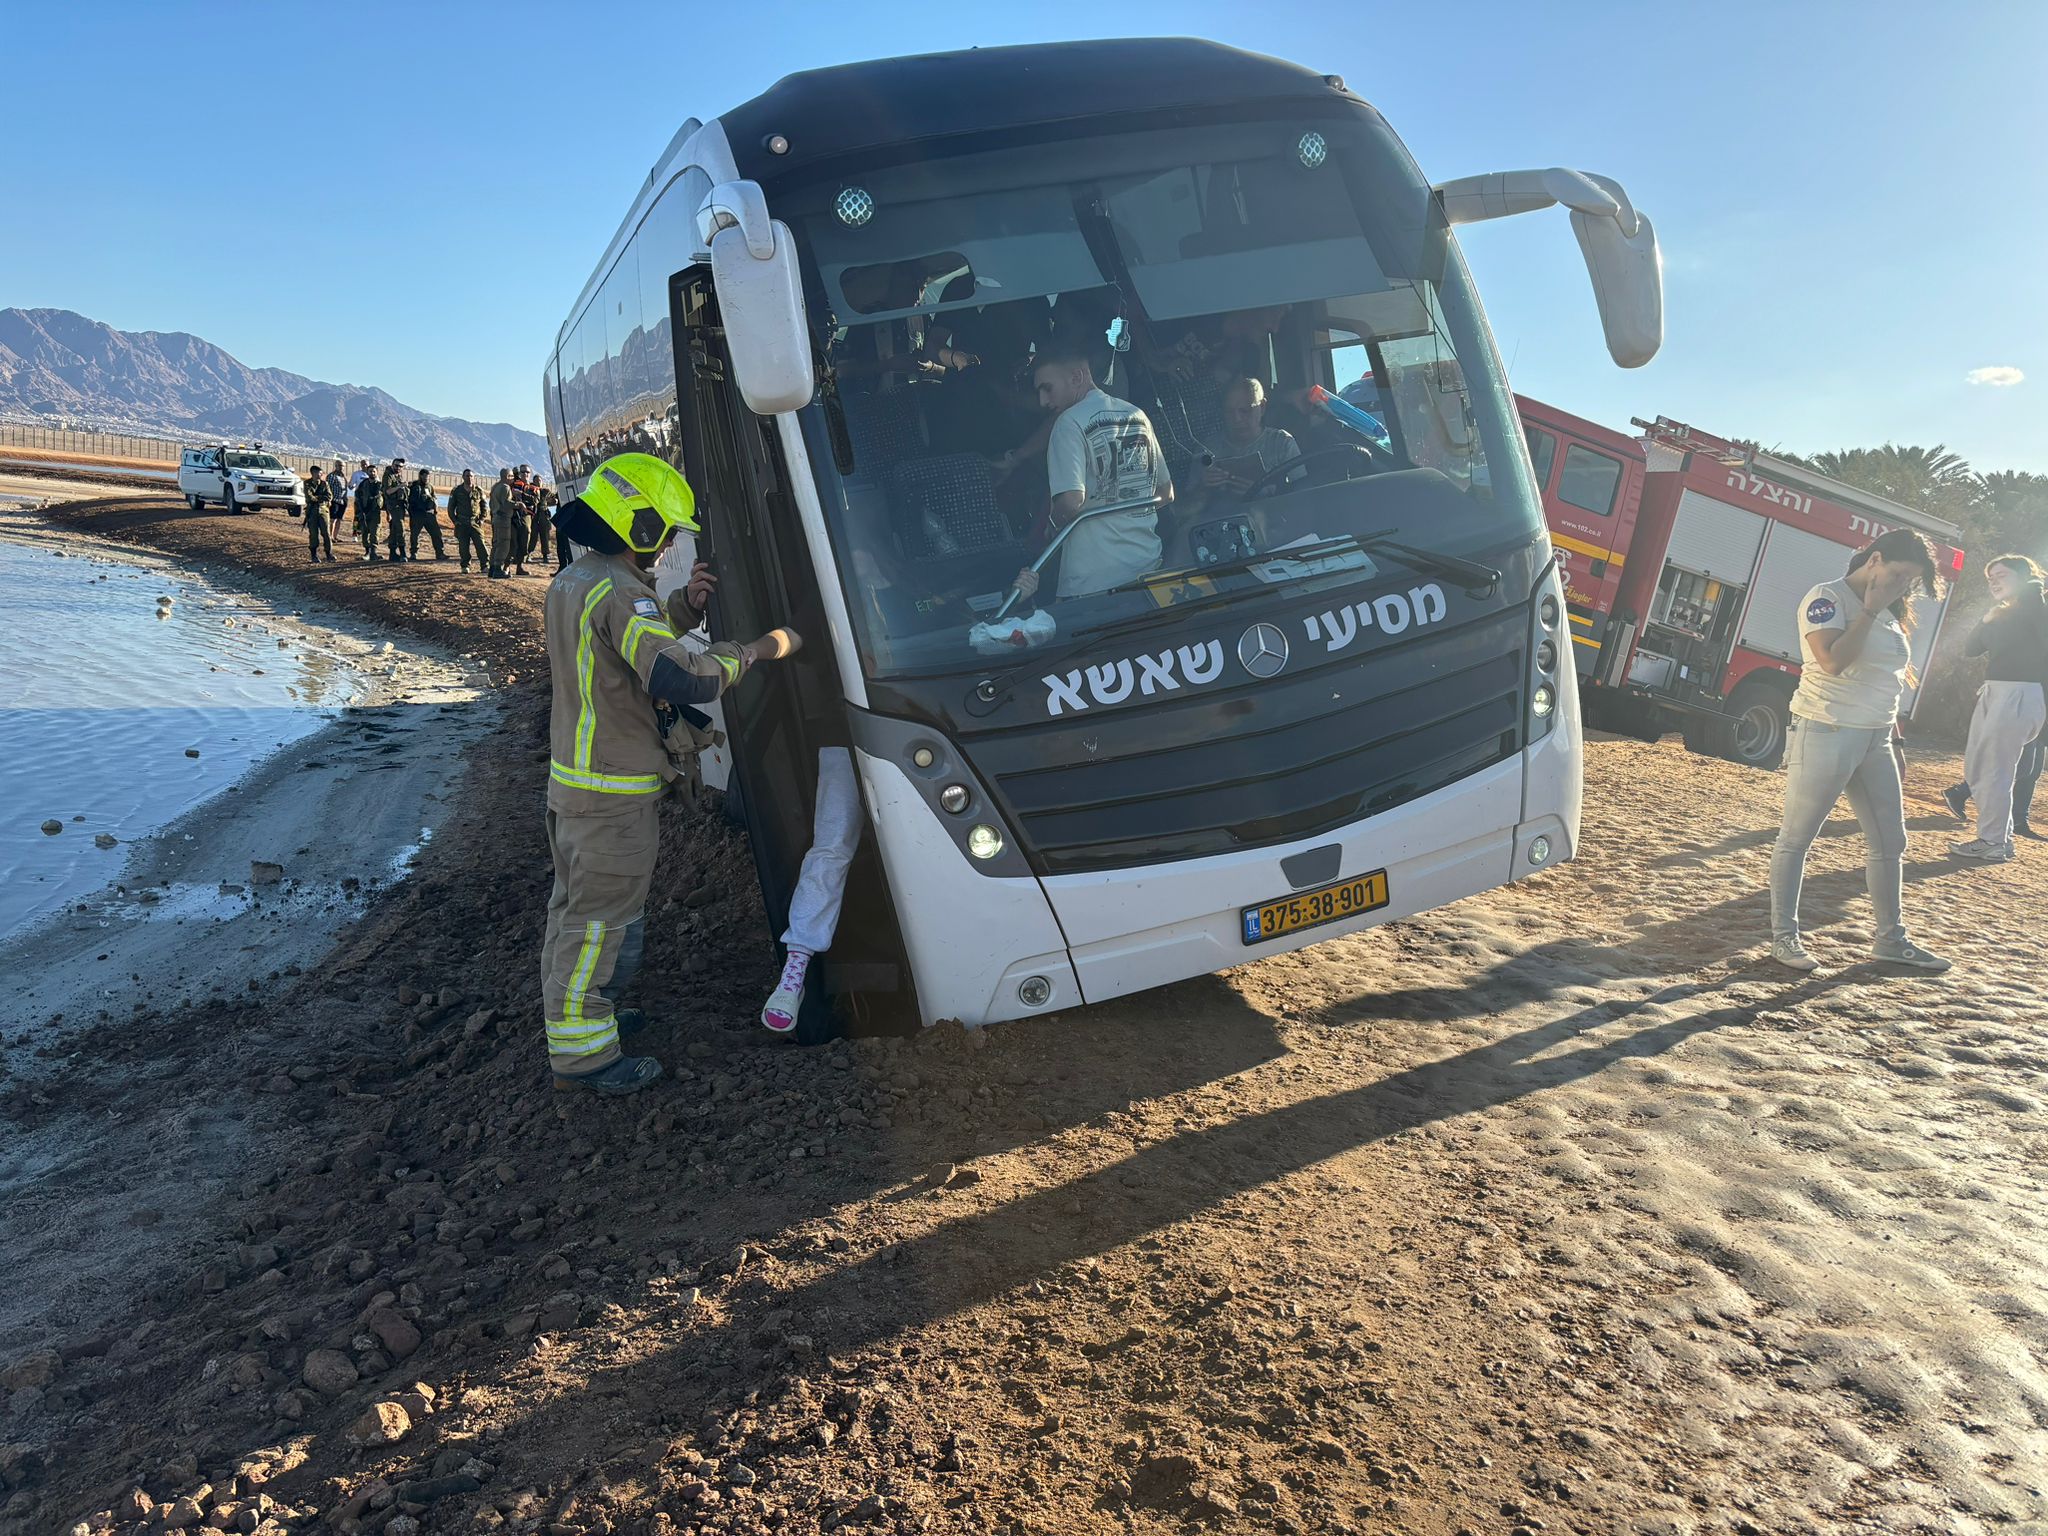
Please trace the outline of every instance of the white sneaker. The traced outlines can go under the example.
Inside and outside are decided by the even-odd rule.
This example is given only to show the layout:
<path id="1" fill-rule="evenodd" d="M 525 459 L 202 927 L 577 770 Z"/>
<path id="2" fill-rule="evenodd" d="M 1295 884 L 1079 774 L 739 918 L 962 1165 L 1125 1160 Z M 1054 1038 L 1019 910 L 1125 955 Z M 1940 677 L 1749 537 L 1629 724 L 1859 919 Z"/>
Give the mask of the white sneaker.
<path id="1" fill-rule="evenodd" d="M 784 1034 L 794 1030 L 803 998 L 808 966 L 812 958 L 809 952 L 798 949 L 790 949 L 779 982 L 762 1010 L 760 1023 L 773 1033 Z"/>
<path id="2" fill-rule="evenodd" d="M 1979 838 L 1974 838 L 1967 841 L 1949 844 L 1949 852 L 1953 857 L 1974 861 L 1995 863 L 2009 861 L 2014 855 L 2014 848 L 2012 843 L 1993 844 Z"/>
<path id="3" fill-rule="evenodd" d="M 1783 967 L 1800 973 L 1809 973 L 1819 969 L 1819 962 L 1807 951 L 1798 936 L 1774 939 L 1770 952 L 1770 960 Z"/>
<path id="4" fill-rule="evenodd" d="M 1934 974 L 1944 973 L 1952 968 L 1952 962 L 1923 949 L 1909 940 L 1895 946 L 1878 946 L 1873 949 L 1873 958 L 1880 963 L 1907 967 Z"/>

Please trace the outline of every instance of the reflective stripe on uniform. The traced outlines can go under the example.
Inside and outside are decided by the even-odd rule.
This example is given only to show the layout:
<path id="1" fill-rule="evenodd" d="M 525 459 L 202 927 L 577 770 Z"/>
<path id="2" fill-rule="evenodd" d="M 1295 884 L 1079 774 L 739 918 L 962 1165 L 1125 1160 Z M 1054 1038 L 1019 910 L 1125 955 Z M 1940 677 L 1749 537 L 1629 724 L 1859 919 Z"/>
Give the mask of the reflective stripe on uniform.
<path id="1" fill-rule="evenodd" d="M 613 589 L 611 578 L 605 578 L 596 584 L 585 599 L 580 616 L 577 650 L 577 668 L 580 708 L 574 753 L 574 768 L 586 771 L 590 768 L 592 745 L 596 724 L 593 670 L 593 634 L 591 620 L 594 609 Z"/>
<path id="2" fill-rule="evenodd" d="M 605 775 L 576 769 L 551 759 L 551 780 L 566 787 L 607 794 L 636 795 L 659 793 L 666 785 L 660 775 Z"/>
<path id="3" fill-rule="evenodd" d="M 726 686 L 730 687 L 737 683 L 741 674 L 742 665 L 738 658 L 720 653 L 714 653 L 716 658 L 725 674 Z"/>
<path id="4" fill-rule="evenodd" d="M 623 653 L 628 664 L 637 670 L 637 647 L 642 640 L 651 636 L 659 641 L 674 643 L 679 639 L 668 625 L 660 621 L 647 619 L 636 615 L 628 623 L 623 638 Z"/>
<path id="5" fill-rule="evenodd" d="M 586 922 L 584 941 L 566 991 L 564 1006 L 565 1022 L 572 1025 L 582 1024 L 584 1018 L 583 1009 L 591 977 L 604 943 L 605 924 L 597 919 Z"/>
<path id="6" fill-rule="evenodd" d="M 615 1020 L 607 1020 L 601 1030 L 587 1039 L 566 1036 L 558 1025 L 550 1023 L 547 1032 L 549 1054 L 559 1056 L 580 1056 L 594 1054 L 616 1046 L 618 1042 Z"/>

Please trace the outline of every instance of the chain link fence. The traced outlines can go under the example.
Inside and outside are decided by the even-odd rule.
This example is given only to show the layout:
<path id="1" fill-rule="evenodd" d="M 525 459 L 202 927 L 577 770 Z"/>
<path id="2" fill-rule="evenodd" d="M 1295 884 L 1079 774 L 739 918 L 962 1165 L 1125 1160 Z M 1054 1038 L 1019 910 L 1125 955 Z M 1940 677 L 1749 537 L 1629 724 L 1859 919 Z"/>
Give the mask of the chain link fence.
<path id="1" fill-rule="evenodd" d="M 103 433 L 24 424 L 0 423 L 0 452 L 12 449 L 30 454 L 78 461 L 79 466 L 175 471 L 185 448 L 211 445 L 201 439 L 171 439 L 140 435 Z M 350 472 L 363 455 L 342 454 L 308 455 L 267 448 L 281 462 L 303 475 L 316 465 L 326 469 L 339 459 Z M 430 468 L 430 484 L 444 492 L 459 482 L 459 472 Z M 495 479 L 495 470 L 479 472 L 482 479 Z"/>

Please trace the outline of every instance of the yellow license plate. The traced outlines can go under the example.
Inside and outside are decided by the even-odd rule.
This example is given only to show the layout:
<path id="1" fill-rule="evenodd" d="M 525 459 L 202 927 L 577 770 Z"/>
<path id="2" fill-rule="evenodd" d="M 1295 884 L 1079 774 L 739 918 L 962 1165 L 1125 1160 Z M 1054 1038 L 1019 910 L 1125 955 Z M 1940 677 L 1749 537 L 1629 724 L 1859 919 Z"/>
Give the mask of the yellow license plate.
<path id="1" fill-rule="evenodd" d="M 1390 899 L 1387 871 L 1378 870 L 1321 888 L 1241 909 L 1243 944 L 1258 945 L 1291 933 L 1356 916 L 1386 906 Z"/>

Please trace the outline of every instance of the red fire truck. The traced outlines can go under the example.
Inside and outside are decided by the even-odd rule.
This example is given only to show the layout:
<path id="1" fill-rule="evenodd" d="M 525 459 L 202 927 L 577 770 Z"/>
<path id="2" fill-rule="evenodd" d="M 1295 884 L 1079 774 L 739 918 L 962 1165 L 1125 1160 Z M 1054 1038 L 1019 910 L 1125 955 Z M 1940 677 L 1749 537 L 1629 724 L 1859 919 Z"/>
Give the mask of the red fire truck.
<path id="1" fill-rule="evenodd" d="M 1797 620 L 1798 601 L 1813 584 L 1843 575 L 1849 554 L 1895 525 L 1927 533 L 1951 574 L 1965 568 L 1956 526 L 1761 451 L 1753 444 L 1720 439 L 1668 418 L 1634 422 L 1642 436 L 1633 438 L 1523 396 L 1517 400 L 1564 580 L 1587 721 L 1637 733 L 1679 729 L 1692 750 L 1767 768 L 1779 763 L 1802 656 Z M 1912 648 L 1918 674 L 1932 653 L 1948 605 L 1918 598 Z M 1908 716 L 1917 702 L 1917 687 L 1906 698 Z"/>

